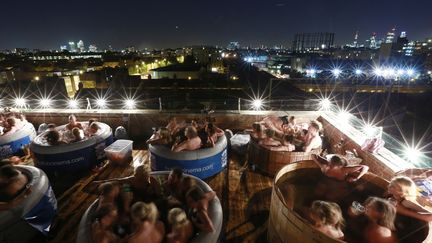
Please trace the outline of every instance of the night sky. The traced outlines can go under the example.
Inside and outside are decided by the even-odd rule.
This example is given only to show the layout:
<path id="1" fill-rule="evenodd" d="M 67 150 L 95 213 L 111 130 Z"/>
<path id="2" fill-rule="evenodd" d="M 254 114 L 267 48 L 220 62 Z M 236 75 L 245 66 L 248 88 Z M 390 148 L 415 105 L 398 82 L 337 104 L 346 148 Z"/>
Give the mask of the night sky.
<path id="1" fill-rule="evenodd" d="M 241 45 L 257 46 L 263 44 L 268 46 L 279 45 L 290 46 L 295 32 L 336 32 L 336 44 L 352 42 L 355 30 L 359 30 L 361 42 L 369 37 L 372 32 L 376 32 L 381 37 L 394 26 L 399 30 L 407 30 L 408 38 L 421 40 L 432 35 L 432 0 L 355 0 L 299 0 L 295 1 L 251 0 L 227 0 L 209 1 L 205 0 L 137 1 L 124 0 L 120 1 L 107 0 L 103 1 L 87 0 L 54 1 L 50 0 L 14 1 L 1 1 L 0 28 L 0 49 L 12 49 L 18 47 L 49 49 L 56 49 L 70 41 L 83 40 L 86 46 L 93 43 L 102 49 L 111 44 L 115 49 L 131 45 L 141 48 L 181 47 L 185 45 L 204 44 L 226 46 L 229 41 L 239 41 Z"/>

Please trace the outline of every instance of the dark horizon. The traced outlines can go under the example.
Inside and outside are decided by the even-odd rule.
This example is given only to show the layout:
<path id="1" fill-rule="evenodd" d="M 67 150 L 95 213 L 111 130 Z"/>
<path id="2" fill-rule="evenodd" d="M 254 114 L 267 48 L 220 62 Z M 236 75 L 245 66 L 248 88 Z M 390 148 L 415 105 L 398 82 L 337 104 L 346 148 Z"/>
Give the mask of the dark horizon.
<path id="1" fill-rule="evenodd" d="M 308 32 L 335 32 L 335 44 L 340 45 L 353 42 L 355 31 L 359 30 L 359 43 L 363 43 L 375 31 L 380 39 L 393 27 L 397 27 L 397 34 L 406 30 L 409 39 L 422 40 L 432 35 L 432 16 L 428 12 L 432 7 L 432 1 L 420 0 L 405 3 L 388 0 L 380 1 L 365 0 L 360 3 L 347 3 L 342 0 L 332 0 L 325 3 L 318 0 L 310 0 L 307 5 L 301 2 L 279 1 L 243 1 L 243 3 L 223 0 L 216 3 L 195 1 L 183 2 L 176 1 L 150 2 L 122 1 L 88 2 L 81 0 L 64 3 L 49 0 L 42 3 L 34 1 L 23 3 L 19 1 L 2 3 L 4 11 L 0 17 L 3 32 L 0 41 L 0 49 L 12 49 L 20 47 L 35 49 L 59 49 L 60 45 L 66 45 L 68 41 L 83 40 L 86 46 L 95 44 L 101 49 L 110 45 L 116 49 L 133 46 L 139 49 L 176 47 L 205 44 L 225 47 L 231 41 L 237 41 L 243 46 L 271 46 L 280 45 L 290 47 L 295 33 Z"/>

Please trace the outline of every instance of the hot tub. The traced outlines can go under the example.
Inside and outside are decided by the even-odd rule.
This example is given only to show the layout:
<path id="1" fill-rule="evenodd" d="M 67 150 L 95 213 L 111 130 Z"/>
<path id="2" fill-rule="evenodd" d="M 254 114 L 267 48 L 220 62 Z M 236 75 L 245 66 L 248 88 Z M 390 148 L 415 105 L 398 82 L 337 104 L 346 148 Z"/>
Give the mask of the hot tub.
<path id="1" fill-rule="evenodd" d="M 205 179 L 218 173 L 226 167 L 227 163 L 227 140 L 225 136 L 221 136 L 213 148 L 206 148 L 193 151 L 172 152 L 167 146 L 157 145 L 149 145 L 149 150 L 151 154 L 151 162 L 152 170 L 161 171 L 171 170 L 172 168 L 177 167 L 182 168 L 184 172 L 195 176 L 201 179 Z"/>
<path id="2" fill-rule="evenodd" d="M 251 139 L 249 143 L 248 151 L 248 155 L 249 161 L 257 167 L 261 171 L 273 177 L 281 168 L 290 163 L 306 160 L 311 160 L 313 154 L 320 154 L 323 149 L 314 149 L 309 152 L 285 151 L 272 151 L 265 147 L 258 144 L 257 140 Z"/>
<path id="3" fill-rule="evenodd" d="M 208 212 L 213 224 L 215 231 L 210 233 L 199 232 L 189 241 L 192 243 L 210 243 L 217 242 L 222 229 L 223 213 L 221 205 L 217 195 L 209 204 Z M 76 243 L 93 243 L 91 235 L 91 226 L 97 204 L 97 200 L 93 202 L 83 215 L 80 222 L 77 239 Z M 189 176 L 195 179 L 198 185 L 205 192 L 212 191 L 211 187 L 206 183 L 200 179 L 191 175 L 184 175 Z M 160 181 L 166 180 L 170 172 L 168 171 L 159 171 L 155 172 L 151 172 L 151 175 L 155 177 Z"/>
<path id="4" fill-rule="evenodd" d="M 105 154 L 104 149 L 113 142 L 113 137 L 111 128 L 107 124 L 103 123 L 97 122 L 100 128 L 97 135 L 90 137 L 78 142 L 53 146 L 47 145 L 44 138 L 46 131 L 35 138 L 31 145 L 31 149 L 36 166 L 47 172 L 66 172 L 84 170 L 90 169 L 105 159 Z M 65 129 L 65 125 L 55 128 L 59 130 Z M 86 127 L 87 122 L 80 122 Z"/>
<path id="5" fill-rule="evenodd" d="M 304 218 L 300 215 L 302 207 L 309 207 L 309 203 L 316 198 L 307 197 L 313 194 L 313 190 L 316 186 L 318 181 L 325 177 L 317 166 L 313 161 L 302 161 L 285 166 L 278 172 L 274 180 L 272 192 L 268 228 L 268 242 L 275 242 L 329 243 L 345 242 L 330 237 L 313 228 L 311 224 Z M 396 233 L 400 242 L 413 243 L 426 243 L 431 242 L 432 238 L 431 230 L 431 224 L 426 222 L 420 221 L 410 218 L 397 216 L 395 224 L 398 229 Z M 353 190 L 345 197 L 346 201 L 352 202 L 354 200 L 362 202 L 369 196 L 382 196 L 388 185 L 389 182 L 378 176 L 371 173 L 367 173 L 355 184 L 351 184 L 353 189 L 357 184 L 363 188 L 361 191 Z M 359 238 L 354 235 L 348 227 L 344 232 L 348 242 L 358 242 Z M 346 208 L 343 201 L 336 201 L 341 207 L 343 212 L 346 212 Z M 408 225 L 407 229 L 399 229 L 398 225 Z M 345 213 L 344 218 L 348 219 Z"/>
<path id="6" fill-rule="evenodd" d="M 31 237 L 35 236 L 39 231 L 43 234 L 48 234 L 52 222 L 57 210 L 57 202 L 46 175 L 42 170 L 31 166 L 18 166 L 16 167 L 29 177 L 29 183 L 31 186 L 31 193 L 21 202 L 12 209 L 3 211 L 0 211 L 0 242 L 31 242 Z"/>
<path id="7" fill-rule="evenodd" d="M 7 158 L 14 155 L 24 155 L 22 150 L 23 146 L 29 145 L 36 136 L 36 131 L 34 127 L 30 122 L 26 122 L 23 127 L 14 133 L 8 135 L 0 136 L 0 159 Z"/>

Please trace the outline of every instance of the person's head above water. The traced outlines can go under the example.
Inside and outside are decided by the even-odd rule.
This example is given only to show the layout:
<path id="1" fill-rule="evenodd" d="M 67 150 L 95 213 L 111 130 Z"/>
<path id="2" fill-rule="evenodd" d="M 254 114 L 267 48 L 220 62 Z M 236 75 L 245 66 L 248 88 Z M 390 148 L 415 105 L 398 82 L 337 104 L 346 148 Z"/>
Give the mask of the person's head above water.
<path id="1" fill-rule="evenodd" d="M 322 127 L 322 124 L 319 122 L 315 120 L 312 120 L 309 125 L 308 129 L 308 133 L 312 133 L 310 134 L 315 135 L 317 134 L 321 131 Z"/>
<path id="2" fill-rule="evenodd" d="M 68 120 L 69 120 L 69 124 L 75 124 L 77 121 L 76 116 L 74 114 L 70 114 L 72 115 L 69 115 Z"/>
<path id="3" fill-rule="evenodd" d="M 343 227 L 345 223 L 342 214 L 342 212 L 338 204 L 331 202 L 317 200 L 312 203 L 311 210 L 311 217 L 315 222 L 315 224 L 324 225 L 329 225 L 333 226 L 337 228 L 341 228 Z"/>
<path id="4" fill-rule="evenodd" d="M 155 204 L 153 203 L 136 202 L 132 207 L 131 210 L 131 217 L 134 222 L 138 224 L 142 223 L 146 221 L 153 223 L 155 223 L 158 218 L 159 213 L 157 208 Z"/>
<path id="5" fill-rule="evenodd" d="M 58 144 L 60 139 L 60 135 L 58 131 L 56 130 L 50 130 L 45 134 L 45 138 L 48 144 L 51 145 L 56 145 Z"/>
<path id="6" fill-rule="evenodd" d="M 187 128 L 186 126 L 185 132 L 185 136 L 189 139 L 191 139 L 197 137 L 198 135 L 196 128 L 192 126 L 188 126 Z"/>
<path id="7" fill-rule="evenodd" d="M 417 196 L 417 188 L 414 181 L 408 177 L 404 176 L 397 176 L 392 179 L 389 184 L 388 189 L 388 193 L 392 195 L 394 198 L 399 200 L 402 199 L 410 199 L 415 201 Z"/>
<path id="8" fill-rule="evenodd" d="M 333 155 L 330 159 L 329 162 L 330 166 L 335 167 L 342 167 L 347 166 L 347 162 L 346 159 L 343 158 L 337 155 Z"/>

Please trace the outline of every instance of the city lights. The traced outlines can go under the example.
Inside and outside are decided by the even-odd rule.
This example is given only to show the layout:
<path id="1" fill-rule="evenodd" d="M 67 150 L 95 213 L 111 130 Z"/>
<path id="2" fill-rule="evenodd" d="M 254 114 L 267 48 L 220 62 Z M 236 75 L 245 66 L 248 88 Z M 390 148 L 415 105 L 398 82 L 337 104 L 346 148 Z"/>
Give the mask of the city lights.
<path id="1" fill-rule="evenodd" d="M 422 154 L 422 152 L 417 149 L 413 147 L 406 147 L 404 151 L 404 158 L 413 163 L 418 163 L 420 158 L 421 158 Z"/>
<path id="2" fill-rule="evenodd" d="M 263 105 L 263 101 L 260 99 L 254 99 L 252 103 L 253 109 L 257 110 L 261 110 L 261 109 Z"/>
<path id="3" fill-rule="evenodd" d="M 124 103 L 124 104 L 127 109 L 131 109 L 135 108 L 136 104 L 136 102 L 134 100 L 130 99 L 126 99 Z"/>
<path id="4" fill-rule="evenodd" d="M 77 101 L 78 100 L 72 99 L 68 101 L 68 107 L 71 109 L 77 109 L 79 106 L 79 102 Z"/>
<path id="5" fill-rule="evenodd" d="M 350 120 L 350 116 L 351 116 L 349 112 L 345 111 L 343 111 L 343 110 L 338 113 L 338 118 L 339 118 L 341 122 L 348 122 Z"/>
<path id="6" fill-rule="evenodd" d="M 342 72 L 342 70 L 338 68 L 334 68 L 332 71 L 332 73 L 336 78 L 340 76 Z"/>
<path id="7" fill-rule="evenodd" d="M 45 108 L 49 108 L 51 106 L 51 102 L 53 102 L 49 99 L 47 98 L 43 98 L 41 99 L 40 99 L 39 103 L 40 107 Z"/>
<path id="8" fill-rule="evenodd" d="M 26 100 L 23 98 L 16 98 L 14 101 L 16 107 L 25 107 L 26 105 Z"/>
<path id="9" fill-rule="evenodd" d="M 409 77 L 410 75 L 410 77 L 414 75 L 415 73 L 416 72 L 412 69 L 408 69 L 406 72 Z"/>
<path id="10" fill-rule="evenodd" d="M 106 106 L 106 100 L 104 99 L 97 99 L 96 102 L 96 106 L 97 104 L 98 108 L 105 108 Z"/>
<path id="11" fill-rule="evenodd" d="M 373 126 L 370 124 L 365 124 L 364 128 L 363 126 L 363 131 L 366 135 L 369 138 L 375 137 L 374 136 L 376 132 L 377 128 Z"/>
<path id="12" fill-rule="evenodd" d="M 329 110 L 331 107 L 331 101 L 327 98 L 325 98 L 321 100 L 320 103 L 321 110 Z"/>

